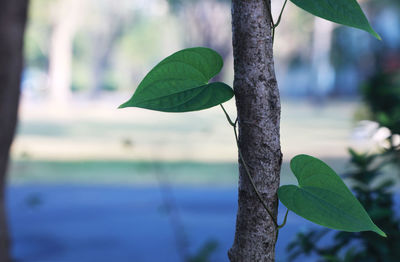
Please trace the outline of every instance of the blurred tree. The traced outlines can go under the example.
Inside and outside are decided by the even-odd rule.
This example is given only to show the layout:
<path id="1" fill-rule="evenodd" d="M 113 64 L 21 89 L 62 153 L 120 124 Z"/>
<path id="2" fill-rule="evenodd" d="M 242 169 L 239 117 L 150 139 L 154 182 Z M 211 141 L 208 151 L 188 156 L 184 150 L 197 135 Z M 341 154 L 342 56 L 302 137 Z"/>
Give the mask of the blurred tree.
<path id="1" fill-rule="evenodd" d="M 312 74 L 311 75 L 309 87 L 309 94 L 315 97 L 316 101 L 320 102 L 331 92 L 334 85 L 334 70 L 330 60 L 331 42 L 333 31 L 336 26 L 335 24 L 315 16 L 314 21 L 314 26 L 312 46 L 311 61 Z"/>
<path id="2" fill-rule="evenodd" d="M 81 1 L 77 0 L 59 0 L 53 4 L 52 28 L 49 58 L 50 102 L 60 106 L 65 105 L 70 97 L 71 89 L 72 45 L 78 24 L 78 20 L 82 14 L 83 10 Z"/>
<path id="3" fill-rule="evenodd" d="M 43 72 L 48 72 L 48 62 L 50 38 L 52 28 L 51 25 L 51 16 L 49 11 L 51 4 L 51 0 L 37 0 L 30 2 L 29 7 L 28 22 L 25 35 L 24 50 L 24 59 L 26 68 L 39 70 Z"/>
<path id="4" fill-rule="evenodd" d="M 23 38 L 27 14 L 27 0 L 2 0 L 0 3 L 0 79 L 1 86 L 0 91 L 0 185 L 0 262 L 6 262 L 11 261 L 9 250 L 9 239 L 7 227 L 5 204 L 4 200 L 5 194 L 5 180 L 10 148 L 16 128 L 18 107 L 20 92 L 20 82 L 23 65 Z"/>
<path id="5" fill-rule="evenodd" d="M 73 43 L 72 91 L 84 91 L 94 98 L 104 91 L 122 90 L 135 84 L 134 80 L 144 73 L 143 71 L 162 55 L 169 53 L 179 45 L 181 41 L 180 37 L 176 32 L 176 18 L 171 16 L 168 12 L 168 6 L 166 0 L 150 0 L 145 3 L 136 1 L 122 0 L 116 6 L 113 0 L 87 0 L 86 5 L 86 12 L 76 33 Z M 166 26 L 166 30 L 160 30 L 161 25 Z M 155 30 L 159 34 L 154 34 Z"/>
<path id="6" fill-rule="evenodd" d="M 186 1 L 180 4 L 179 12 L 181 21 L 185 21 L 183 25 L 185 29 L 184 31 L 185 41 L 187 46 L 203 46 L 211 48 L 217 51 L 222 57 L 225 62 L 232 55 L 232 46 L 230 41 L 231 37 L 231 31 L 225 29 L 230 27 L 230 19 L 229 15 L 230 3 L 226 0 L 205 0 L 203 1 Z M 216 76 L 215 81 L 220 81 L 224 77 L 223 73 Z"/>
<path id="7" fill-rule="evenodd" d="M 92 16 L 91 19 L 95 19 L 96 23 L 94 26 L 90 26 L 90 20 L 84 22 L 89 25 L 85 33 L 89 37 L 90 49 L 88 51 L 90 55 L 91 67 L 90 88 L 92 95 L 96 96 L 102 91 L 107 84 L 107 73 L 110 69 L 110 58 L 117 42 L 127 30 L 127 28 L 133 26 L 132 22 L 137 14 L 133 9 L 135 4 L 130 1 L 120 1 L 117 6 L 113 1 L 107 0 L 100 1 L 90 1 L 90 8 L 92 12 L 98 14 Z"/>

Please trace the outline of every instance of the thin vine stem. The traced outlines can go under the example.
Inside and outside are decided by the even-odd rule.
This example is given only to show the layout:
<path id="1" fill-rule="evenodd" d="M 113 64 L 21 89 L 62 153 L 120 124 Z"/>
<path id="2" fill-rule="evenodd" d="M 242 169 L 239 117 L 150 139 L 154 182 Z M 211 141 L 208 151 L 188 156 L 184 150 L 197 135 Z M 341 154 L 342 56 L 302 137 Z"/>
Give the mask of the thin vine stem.
<path id="1" fill-rule="evenodd" d="M 272 41 L 272 46 L 274 44 L 275 32 L 275 28 L 277 27 L 273 26 L 272 27 L 271 31 L 272 29 L 272 37 L 271 35 Z"/>
<path id="2" fill-rule="evenodd" d="M 253 179 L 250 173 L 250 171 L 245 161 L 240 149 L 239 150 L 238 139 L 236 128 L 234 128 L 234 131 L 236 140 L 238 147 L 239 156 L 242 162 L 246 172 L 248 178 L 258 198 L 262 204 L 264 208 L 267 212 L 271 218 L 276 227 L 277 226 L 278 226 L 276 219 L 273 216 L 271 212 L 268 208 L 267 205 L 263 199 L 261 195 L 257 189 Z"/>
<path id="3" fill-rule="evenodd" d="M 229 123 L 232 127 L 236 128 L 237 118 L 236 118 L 235 122 L 232 121 L 229 115 L 226 110 L 221 103 L 220 105 Z"/>
<path id="4" fill-rule="evenodd" d="M 285 0 L 283 6 L 281 10 L 277 21 L 274 25 L 275 28 L 278 27 L 279 23 L 280 24 L 283 13 L 287 3 L 287 0 Z"/>
<path id="5" fill-rule="evenodd" d="M 287 0 L 285 0 L 279 15 L 277 22 L 275 23 L 272 18 L 271 9 L 269 5 L 268 8 L 268 9 L 270 13 L 271 17 L 272 25 L 272 34 L 271 32 L 272 36 L 272 45 L 274 42 L 275 34 L 275 30 L 278 26 L 280 24 L 283 13 L 287 3 Z"/>
<path id="6" fill-rule="evenodd" d="M 265 0 L 266 2 L 267 11 L 268 11 L 271 21 L 271 26 L 274 27 L 275 25 L 273 18 L 273 17 L 271 9 L 271 0 Z"/>
<path id="7" fill-rule="evenodd" d="M 269 209 L 258 190 L 250 173 L 249 167 L 247 165 L 241 152 L 239 145 L 238 135 L 236 130 L 237 124 L 238 119 L 237 119 L 233 122 L 226 111 L 222 104 L 220 104 L 221 108 L 222 108 L 229 123 L 233 128 L 236 142 L 239 154 L 239 157 L 242 162 L 246 172 L 248 178 L 259 200 L 269 215 L 274 224 L 278 229 L 279 227 L 276 220 Z"/>
<path id="8" fill-rule="evenodd" d="M 289 210 L 288 208 L 285 214 L 284 220 L 282 224 L 277 226 L 277 230 L 276 235 L 275 242 L 277 242 L 279 234 L 280 229 L 284 227 L 286 224 L 289 211 Z"/>
<path id="9" fill-rule="evenodd" d="M 278 229 L 279 229 L 283 228 L 286 224 L 289 211 L 289 210 L 288 208 L 285 214 L 284 219 L 282 223 L 283 224 L 278 225 Z"/>

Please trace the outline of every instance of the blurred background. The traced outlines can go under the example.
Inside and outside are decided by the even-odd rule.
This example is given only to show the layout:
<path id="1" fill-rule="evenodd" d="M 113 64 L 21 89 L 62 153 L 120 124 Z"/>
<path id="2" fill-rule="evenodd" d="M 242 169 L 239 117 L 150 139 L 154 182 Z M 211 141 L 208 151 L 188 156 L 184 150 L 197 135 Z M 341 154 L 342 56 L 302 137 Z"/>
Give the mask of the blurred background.
<path id="1" fill-rule="evenodd" d="M 12 146 L 7 192 L 8 213 L 14 259 L 21 262 L 154 261 L 228 261 L 227 251 L 233 242 L 237 203 L 237 152 L 232 131 L 219 107 L 204 111 L 181 114 L 169 114 L 135 108 L 117 110 L 118 106 L 130 97 L 141 80 L 152 67 L 166 56 L 186 47 L 205 46 L 217 50 L 223 57 L 225 66 L 218 78 L 231 85 L 233 80 L 233 63 L 231 42 L 230 1 L 218 0 L 50 0 L 31 0 L 25 38 L 25 64 L 21 86 L 22 92 L 17 135 Z M 400 3 L 396 0 L 365 0 L 360 2 L 373 27 L 383 38 L 381 42 L 360 30 L 344 27 L 313 17 L 289 2 L 277 32 L 274 51 L 277 76 L 282 98 L 281 140 L 284 159 L 281 184 L 297 183 L 288 168 L 288 161 L 297 154 L 303 153 L 322 158 L 343 176 L 378 225 L 390 236 L 387 240 L 369 233 L 350 234 L 321 229 L 290 212 L 287 227 L 281 230 L 277 247 L 277 261 L 399 261 L 399 223 L 400 128 Z M 283 1 L 273 0 L 273 16 L 278 17 Z M 233 99 L 225 105 L 231 115 L 235 117 L 235 105 Z M 281 204 L 279 222 L 286 210 Z"/>

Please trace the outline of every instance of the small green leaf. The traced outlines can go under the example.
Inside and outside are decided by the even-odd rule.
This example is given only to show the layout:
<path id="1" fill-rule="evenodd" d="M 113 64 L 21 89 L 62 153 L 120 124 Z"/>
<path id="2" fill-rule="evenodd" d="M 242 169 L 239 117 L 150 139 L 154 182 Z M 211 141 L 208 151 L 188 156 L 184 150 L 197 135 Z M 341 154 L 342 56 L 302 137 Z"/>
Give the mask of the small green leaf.
<path id="1" fill-rule="evenodd" d="M 137 107 L 166 112 L 185 112 L 206 109 L 220 104 L 227 101 L 232 98 L 234 94 L 232 88 L 225 84 L 220 82 L 208 83 L 210 79 L 220 72 L 223 65 L 223 61 L 220 55 L 212 49 L 199 47 L 181 50 L 166 58 L 154 67 L 145 77 L 139 85 L 131 99 L 119 107 Z"/>
<path id="2" fill-rule="evenodd" d="M 333 22 L 360 29 L 365 30 L 379 40 L 381 40 L 381 38 L 372 28 L 369 23 L 360 6 L 356 0 L 291 0 L 294 4 L 308 12 L 314 15 L 325 19 Z"/>
<path id="3" fill-rule="evenodd" d="M 278 191 L 278 195 L 280 200 L 288 209 L 305 218 L 317 224 L 330 228 L 350 232 L 373 231 L 386 238 L 386 234 L 373 223 L 368 214 L 357 199 L 353 195 L 341 179 L 329 166 L 319 159 L 306 155 L 298 155 L 291 160 L 290 166 L 298 181 L 299 186 L 291 185 L 281 186 Z"/>

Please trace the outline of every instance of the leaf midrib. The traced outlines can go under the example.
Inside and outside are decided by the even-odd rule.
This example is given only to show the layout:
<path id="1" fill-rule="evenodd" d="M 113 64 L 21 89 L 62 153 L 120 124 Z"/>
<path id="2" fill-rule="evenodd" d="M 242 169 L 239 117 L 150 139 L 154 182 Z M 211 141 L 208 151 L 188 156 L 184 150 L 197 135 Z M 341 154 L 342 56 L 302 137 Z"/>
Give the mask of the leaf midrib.
<path id="1" fill-rule="evenodd" d="M 168 107 L 164 107 L 161 109 L 166 110 L 167 110 L 172 108 L 180 106 L 188 102 L 194 98 L 195 97 L 201 94 L 205 90 L 201 90 L 196 94 L 195 92 L 194 94 L 190 96 L 181 103 L 173 105 L 173 106 Z M 175 93 L 167 95 L 152 99 L 143 101 L 144 102 L 148 102 L 162 98 L 168 97 L 171 96 L 175 95 L 178 93 Z M 199 88 L 206 89 L 208 85 L 209 84 L 205 85 L 189 89 L 183 92 L 191 91 L 195 91 L 193 90 Z"/>
<path id="2" fill-rule="evenodd" d="M 321 189 L 339 196 L 341 196 L 335 192 L 326 189 L 315 187 L 309 187 L 303 188 L 305 187 L 298 186 L 298 189 L 305 193 L 306 193 L 312 197 L 313 198 L 324 203 L 328 206 L 329 206 L 343 214 L 345 214 L 346 219 L 347 219 L 352 222 L 355 220 L 359 221 L 360 219 L 363 220 L 362 218 L 358 217 L 354 217 L 351 215 L 345 212 L 339 208 L 333 205 L 332 203 L 325 200 L 319 197 L 308 190 L 306 189 L 308 188 L 312 189 L 313 188 Z M 372 226 L 371 223 L 368 223 L 367 227 Z M 366 224 L 364 223 L 363 223 L 364 225 Z"/>

